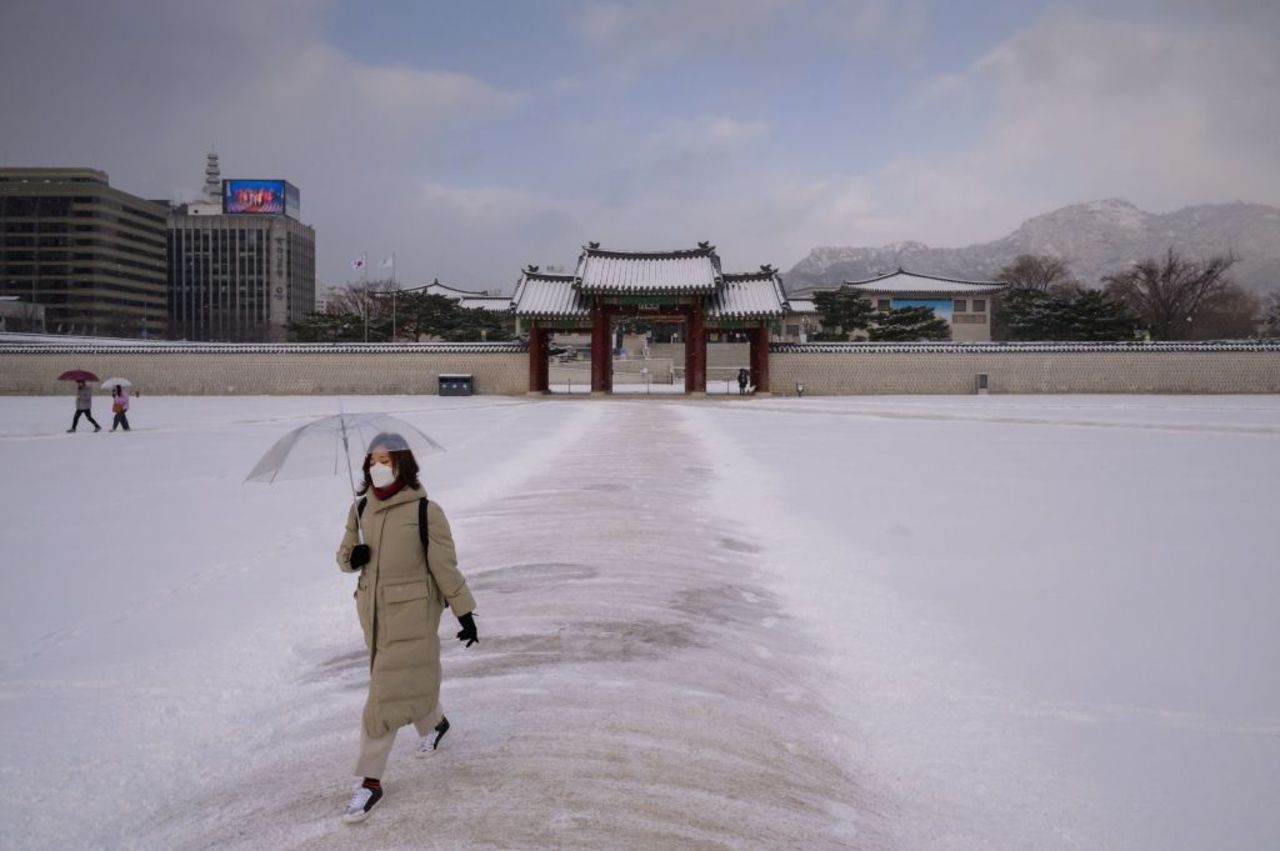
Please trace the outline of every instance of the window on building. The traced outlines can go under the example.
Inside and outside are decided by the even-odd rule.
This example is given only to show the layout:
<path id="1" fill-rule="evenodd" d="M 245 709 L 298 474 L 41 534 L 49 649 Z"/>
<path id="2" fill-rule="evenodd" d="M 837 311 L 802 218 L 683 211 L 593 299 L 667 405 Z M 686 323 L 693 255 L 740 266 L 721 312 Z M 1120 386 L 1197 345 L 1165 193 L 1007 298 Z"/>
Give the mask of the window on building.
<path id="1" fill-rule="evenodd" d="M 62 197 L 47 197 L 39 199 L 37 214 L 43 216 L 61 217 L 70 215 L 71 207 L 71 202 L 70 198 Z"/>
<path id="2" fill-rule="evenodd" d="M 986 301 L 983 299 L 973 299 L 973 312 L 985 312 L 986 308 Z"/>
<path id="3" fill-rule="evenodd" d="M 877 309 L 881 311 L 887 311 L 891 309 L 891 299 L 879 299 L 877 302 Z"/>
<path id="4" fill-rule="evenodd" d="M 953 305 L 954 312 L 959 313 L 967 312 L 967 302 L 963 299 L 955 299 Z"/>

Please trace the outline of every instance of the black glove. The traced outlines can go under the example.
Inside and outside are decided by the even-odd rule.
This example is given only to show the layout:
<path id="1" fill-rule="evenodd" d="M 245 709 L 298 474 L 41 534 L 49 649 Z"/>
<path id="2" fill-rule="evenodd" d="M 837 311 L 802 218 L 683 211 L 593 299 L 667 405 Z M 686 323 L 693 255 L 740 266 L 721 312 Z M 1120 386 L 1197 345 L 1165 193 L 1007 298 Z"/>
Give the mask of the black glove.
<path id="1" fill-rule="evenodd" d="M 473 613 L 468 613 L 458 616 L 458 621 L 463 628 L 457 634 L 457 638 L 461 641 L 466 642 L 465 646 L 469 647 L 479 641 Z"/>
<path id="2" fill-rule="evenodd" d="M 368 544 L 358 544 L 352 549 L 349 560 L 352 570 L 357 570 L 361 569 L 369 563 L 371 559 L 371 551 Z"/>

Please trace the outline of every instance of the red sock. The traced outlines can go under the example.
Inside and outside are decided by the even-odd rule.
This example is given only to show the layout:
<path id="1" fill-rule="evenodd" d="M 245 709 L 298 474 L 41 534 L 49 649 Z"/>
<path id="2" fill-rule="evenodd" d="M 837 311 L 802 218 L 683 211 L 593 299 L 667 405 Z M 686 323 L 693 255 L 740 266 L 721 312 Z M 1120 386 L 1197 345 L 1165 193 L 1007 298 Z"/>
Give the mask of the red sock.
<path id="1" fill-rule="evenodd" d="M 380 783 L 379 779 L 371 778 L 365 778 L 362 785 L 367 788 L 374 789 L 380 788 Z"/>

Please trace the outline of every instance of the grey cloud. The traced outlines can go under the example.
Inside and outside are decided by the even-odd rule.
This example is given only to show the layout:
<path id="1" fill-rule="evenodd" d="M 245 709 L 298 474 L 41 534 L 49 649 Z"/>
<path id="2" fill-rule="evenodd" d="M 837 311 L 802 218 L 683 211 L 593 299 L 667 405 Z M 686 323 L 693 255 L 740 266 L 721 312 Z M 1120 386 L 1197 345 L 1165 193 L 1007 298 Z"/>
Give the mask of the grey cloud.
<path id="1" fill-rule="evenodd" d="M 147 197 L 194 198 L 201 186 L 204 154 L 213 144 L 221 156 L 225 176 L 285 177 L 301 187 L 303 218 L 318 230 L 318 273 L 326 282 L 344 275 L 351 255 L 391 242 L 407 268 L 426 268 L 432 258 L 416 255 L 419 238 L 401 221 L 416 199 L 414 185 L 447 169 L 450 133 L 506 113 L 517 98 L 463 73 L 361 65 L 323 42 L 320 23 L 323 4 L 311 2 L 262 3 L 238 0 L 223 3 L 131 2 L 35 3 L 21 1 L 0 6 L 0 31 L 24 33 L 0 57 L 0 114 L 5 116 L 0 148 L 11 165 L 88 165 L 108 171 L 115 186 Z"/>
<path id="2" fill-rule="evenodd" d="M 796 8 L 800 0 L 650 0 L 650 2 L 591 2 L 577 12 L 572 22 L 575 30 L 589 44 L 624 60 L 647 59 L 662 59 L 708 49 L 738 48 L 758 44 L 765 34 L 771 21 L 782 11 Z"/>
<path id="3" fill-rule="evenodd" d="M 1274 143 L 1280 132 L 1280 42 L 1275 34 L 1219 30 L 1188 31 L 1088 18 L 1052 16 L 998 48 L 981 63 L 977 73 L 986 77 L 998 92 L 998 111 L 987 143 L 993 156 L 1021 175 L 1056 172 L 1078 181 L 1080 197 L 1121 194 L 1157 209 L 1202 201 L 1246 199 L 1274 202 L 1280 195 L 1280 156 Z"/>
<path id="4" fill-rule="evenodd" d="M 759 51 L 765 56 L 772 47 L 772 39 L 781 28 L 799 29 L 818 41 L 834 42 L 841 48 L 874 44 L 900 45 L 915 40 L 925 29 L 927 17 L 922 1 L 892 2 L 888 0 L 648 0 L 644 2 L 605 2 L 591 2 L 577 11 L 571 22 L 576 33 L 606 59 L 627 65 L 657 63 L 712 53 Z"/>

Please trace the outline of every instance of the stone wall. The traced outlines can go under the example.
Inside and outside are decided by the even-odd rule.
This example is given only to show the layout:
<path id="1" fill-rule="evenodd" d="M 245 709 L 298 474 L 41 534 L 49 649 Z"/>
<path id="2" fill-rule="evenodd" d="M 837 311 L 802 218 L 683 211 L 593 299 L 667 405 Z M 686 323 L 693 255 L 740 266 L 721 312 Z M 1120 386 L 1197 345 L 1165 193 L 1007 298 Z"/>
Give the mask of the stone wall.
<path id="1" fill-rule="evenodd" d="M 986 374 L 990 393 L 1280 393 L 1280 343 L 1142 344 L 774 344 L 770 359 L 770 385 L 775 395 L 795 395 L 799 383 L 808 395 L 919 394 L 969 394 L 977 392 L 979 374 Z M 118 375 L 133 380 L 144 393 L 189 395 L 378 394 L 435 394 L 441 373 L 471 373 L 477 394 L 523 395 L 528 389 L 528 354 L 520 344 L 278 345 L 189 344 L 55 345 L 0 344 L 0 395 L 67 394 L 71 387 L 55 379 L 60 372 L 75 368 L 89 369 L 104 378 Z"/>
<path id="2" fill-rule="evenodd" d="M 68 394 L 72 386 L 55 378 L 67 369 L 88 369 L 104 379 L 116 376 L 131 379 L 144 393 L 187 395 L 385 394 L 436 394 L 440 373 L 471 373 L 477 394 L 525 394 L 528 382 L 528 354 L 518 345 L 427 344 L 384 346 L 230 346 L 0 346 L 0 395 Z"/>
<path id="3" fill-rule="evenodd" d="M 1280 393 L 1280 344 L 1217 344 L 1121 344 L 1077 345 L 987 344 L 965 345 L 887 344 L 774 345 L 770 360 L 770 384 L 774 395 L 796 395 L 798 384 L 803 384 L 805 395 L 913 394 L 976 394 L 979 374 L 987 374 L 989 393 Z"/>

